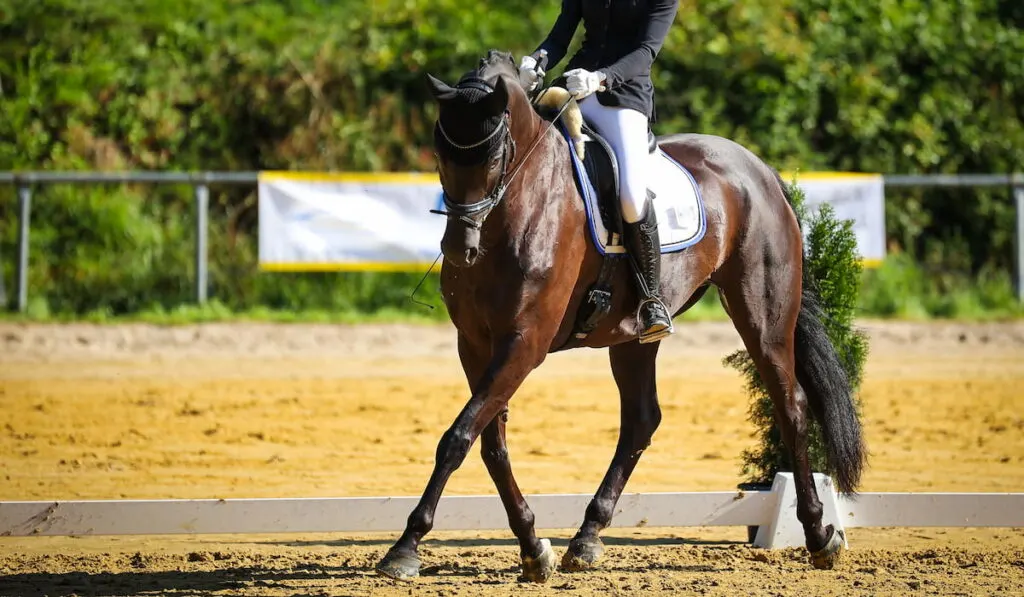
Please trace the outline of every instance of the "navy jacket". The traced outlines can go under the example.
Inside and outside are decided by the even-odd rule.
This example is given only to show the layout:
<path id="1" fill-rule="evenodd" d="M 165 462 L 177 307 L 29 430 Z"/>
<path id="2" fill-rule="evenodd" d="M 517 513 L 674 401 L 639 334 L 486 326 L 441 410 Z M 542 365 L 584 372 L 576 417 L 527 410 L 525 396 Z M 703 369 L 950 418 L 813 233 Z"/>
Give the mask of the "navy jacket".
<path id="1" fill-rule="evenodd" d="M 584 23 L 585 37 L 580 49 L 571 59 L 565 70 L 576 68 L 603 72 L 608 76 L 605 85 L 608 91 L 596 93 L 601 105 L 628 107 L 637 110 L 654 120 L 654 91 L 650 75 L 652 63 L 660 50 L 678 9 L 678 0 L 562 0 L 561 12 L 547 38 L 538 48 L 548 51 L 548 68 L 553 69 L 564 57 L 580 21 Z"/>

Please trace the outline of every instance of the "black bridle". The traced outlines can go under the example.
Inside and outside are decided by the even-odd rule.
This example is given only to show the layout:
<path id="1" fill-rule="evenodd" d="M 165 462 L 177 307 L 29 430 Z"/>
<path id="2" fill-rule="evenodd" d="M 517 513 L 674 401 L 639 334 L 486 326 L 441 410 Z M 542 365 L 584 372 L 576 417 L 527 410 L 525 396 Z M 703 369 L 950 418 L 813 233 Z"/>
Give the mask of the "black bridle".
<path id="1" fill-rule="evenodd" d="M 490 141 L 503 130 L 501 175 L 493 189 L 479 201 L 468 204 L 457 203 L 451 200 L 446 190 L 442 189 L 442 194 L 445 210 L 430 210 L 431 213 L 457 219 L 469 228 L 479 230 L 492 210 L 502 201 L 508 188 L 519 173 L 530 156 L 544 138 L 550 128 L 566 110 L 572 98 L 568 98 L 560 108 L 557 114 L 548 124 L 542 133 L 538 135 L 516 168 L 509 175 L 507 168 L 515 158 L 516 146 L 511 132 L 510 121 L 510 112 L 506 109 L 496 128 L 480 140 L 468 145 L 464 145 L 454 142 L 444 129 L 438 117 L 437 127 L 445 141 L 457 150 L 472 150 Z M 459 83 L 456 88 L 471 88 L 490 93 L 494 90 L 480 79 L 470 79 Z"/>
<path id="2" fill-rule="evenodd" d="M 438 118 L 437 125 L 439 130 L 445 141 L 457 149 L 468 150 L 478 147 L 488 142 L 496 136 L 499 132 L 504 131 L 504 136 L 502 140 L 501 175 L 494 188 L 479 201 L 469 204 L 463 204 L 452 201 L 446 190 L 442 189 L 442 197 L 446 210 L 430 210 L 430 212 L 452 218 L 456 218 L 469 228 L 480 229 L 489 213 L 500 203 L 506 192 L 511 179 L 506 182 L 507 169 L 510 162 L 514 160 L 515 150 L 515 142 L 512 136 L 509 123 L 511 114 L 506 110 L 495 129 L 483 139 L 468 145 L 459 145 L 446 133 Z"/>

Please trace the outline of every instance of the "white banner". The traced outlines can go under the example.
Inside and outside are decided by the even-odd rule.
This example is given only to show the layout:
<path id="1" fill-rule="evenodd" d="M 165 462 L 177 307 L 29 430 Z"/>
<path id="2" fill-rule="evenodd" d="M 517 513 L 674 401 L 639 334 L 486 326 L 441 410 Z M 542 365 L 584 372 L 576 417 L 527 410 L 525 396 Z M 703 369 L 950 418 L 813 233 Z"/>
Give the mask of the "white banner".
<path id="1" fill-rule="evenodd" d="M 259 177 L 259 261 L 261 269 L 269 271 L 424 271 L 438 254 L 447 219 L 428 212 L 441 207 L 441 188 L 436 174 L 331 174 L 288 172 L 262 172 Z M 840 219 L 853 219 L 860 255 L 869 264 L 881 260 L 885 256 L 884 189 L 881 175 L 830 173 L 802 173 L 797 176 L 798 183 L 806 193 L 808 209 L 812 212 L 823 202 L 833 204 Z M 792 177 L 784 174 L 783 179 L 789 181 Z"/>
<path id="2" fill-rule="evenodd" d="M 827 203 L 834 207 L 838 220 L 853 220 L 853 230 L 856 236 L 858 252 L 866 265 L 876 265 L 884 259 L 886 252 L 884 190 L 883 176 L 879 174 L 835 173 L 802 173 L 795 176 L 796 181 L 805 194 L 808 215 L 816 213 L 820 204 Z M 794 177 L 783 174 L 783 181 L 790 182 Z"/>
<path id="3" fill-rule="evenodd" d="M 435 174 L 327 174 L 284 172 L 264 172 L 259 175 L 259 261 L 261 269 L 275 271 L 405 271 L 426 269 L 437 256 L 446 221 L 445 217 L 428 213 L 440 207 L 441 187 Z"/>

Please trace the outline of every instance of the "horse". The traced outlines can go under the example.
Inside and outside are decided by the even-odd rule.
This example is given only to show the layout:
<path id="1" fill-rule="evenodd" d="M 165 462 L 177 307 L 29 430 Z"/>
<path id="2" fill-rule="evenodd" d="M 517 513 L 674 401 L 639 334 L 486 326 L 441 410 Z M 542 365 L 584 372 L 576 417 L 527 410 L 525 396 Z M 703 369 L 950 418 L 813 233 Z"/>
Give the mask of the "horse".
<path id="1" fill-rule="evenodd" d="M 482 457 L 521 549 L 522 580 L 545 583 L 558 566 L 550 541 L 536 537 L 533 515 L 513 476 L 505 441 L 509 401 L 527 376 L 553 352 L 581 347 L 608 348 L 610 367 L 619 392 L 621 420 L 616 450 L 608 469 L 562 559 L 562 570 L 592 569 L 604 552 L 599 533 L 610 524 L 617 501 L 661 419 L 656 383 L 656 360 L 660 342 L 639 344 L 635 313 L 638 299 L 625 260 L 618 260 L 612 275 L 614 289 L 610 312 L 585 339 L 573 334 L 575 316 L 602 266 L 602 257 L 586 234 L 587 216 L 574 177 L 567 141 L 533 106 L 510 53 L 492 50 L 453 87 L 428 74 L 428 85 L 439 107 L 433 141 L 448 219 L 442 241 L 441 292 L 457 334 L 457 350 L 472 396 L 438 442 L 433 472 L 401 535 L 378 563 L 377 572 L 394 580 L 417 577 L 421 564 L 417 551 L 420 541 L 431 529 L 436 506 L 446 483 L 479 437 Z M 677 134 L 657 138 L 661 149 L 693 174 L 705 203 L 707 226 L 705 237 L 688 250 L 662 255 L 662 295 L 673 317 L 685 312 L 713 285 L 771 395 L 776 422 L 792 459 L 798 498 L 797 512 L 813 567 L 830 570 L 841 555 L 845 538 L 830 525 L 822 526 L 822 510 L 808 461 L 808 419 L 813 415 L 821 424 L 830 467 L 842 492 L 855 492 L 867 457 L 850 384 L 825 328 L 813 288 L 803 286 L 803 239 L 787 188 L 777 172 L 746 148 L 725 138 L 701 134 Z"/>

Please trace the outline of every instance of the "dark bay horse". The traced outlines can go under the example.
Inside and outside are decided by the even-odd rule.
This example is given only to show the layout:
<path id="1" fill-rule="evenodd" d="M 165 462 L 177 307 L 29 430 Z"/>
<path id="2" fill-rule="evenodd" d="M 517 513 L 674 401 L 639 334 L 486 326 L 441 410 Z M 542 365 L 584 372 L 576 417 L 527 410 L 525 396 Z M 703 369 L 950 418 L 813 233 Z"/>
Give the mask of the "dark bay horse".
<path id="1" fill-rule="evenodd" d="M 600 267 L 601 257 L 588 237 L 583 203 L 574 181 L 569 147 L 561 134 L 536 113 L 519 79 L 511 54 L 492 51 L 453 88 L 430 76 L 430 85 L 440 108 L 434 136 L 441 182 L 446 196 L 448 223 L 441 245 L 445 260 L 441 276 L 443 297 L 458 333 L 458 351 L 472 396 L 438 444 L 433 472 L 403 534 L 376 567 L 380 573 L 393 578 L 409 578 L 419 574 L 418 544 L 430 528 L 444 486 L 479 436 L 482 458 L 506 509 L 510 526 L 520 544 L 524 579 L 543 582 L 553 573 L 557 561 L 549 542 L 536 537 L 533 514 L 514 480 L 505 441 L 509 401 L 526 377 L 553 351 L 581 347 L 609 347 L 611 369 L 620 394 L 621 428 L 613 459 L 561 563 L 564 569 L 592 567 L 604 550 L 598 533 L 609 525 L 618 498 L 660 421 L 655 369 L 659 343 L 639 344 L 634 314 L 638 302 L 625 259 L 616 267 L 612 313 L 582 343 L 572 335 L 575 316 Z M 689 133 L 660 139 L 661 148 L 690 171 L 700 186 L 708 218 L 706 237 L 692 248 L 663 256 L 662 296 L 672 312 L 679 315 L 698 300 L 711 283 L 719 289 L 722 301 L 771 394 L 778 426 L 793 458 L 799 516 L 814 567 L 832 568 L 844 545 L 840 533 L 822 525 L 822 510 L 808 462 L 808 416 L 814 416 L 822 425 L 830 466 L 842 492 L 855 491 L 865 462 L 865 452 L 848 380 L 825 331 L 813 292 L 802 285 L 803 245 L 798 224 L 779 174 L 746 149 L 724 138 Z"/>

